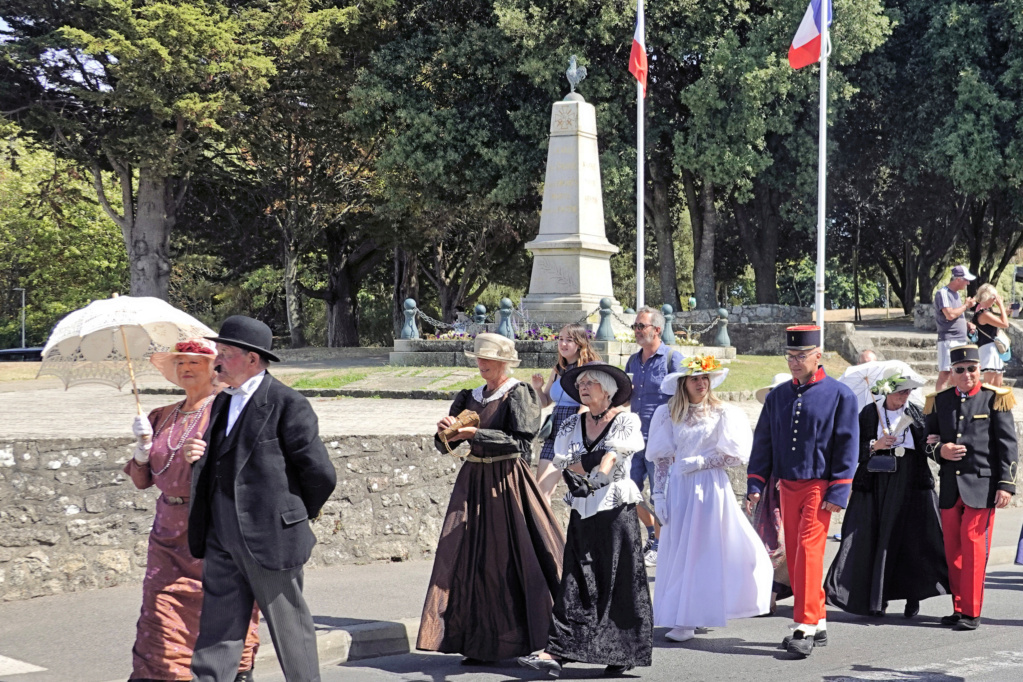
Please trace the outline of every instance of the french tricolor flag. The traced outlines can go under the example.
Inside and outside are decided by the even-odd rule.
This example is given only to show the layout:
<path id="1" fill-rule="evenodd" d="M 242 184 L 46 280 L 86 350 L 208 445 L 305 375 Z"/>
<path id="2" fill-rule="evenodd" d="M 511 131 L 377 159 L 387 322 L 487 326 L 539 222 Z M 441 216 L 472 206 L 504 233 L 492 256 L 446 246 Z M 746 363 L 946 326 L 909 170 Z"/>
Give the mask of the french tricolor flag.
<path id="1" fill-rule="evenodd" d="M 645 25 L 643 7 L 643 0 L 638 0 L 637 9 L 637 16 L 634 37 L 630 53 L 629 68 L 630 73 L 642 84 L 643 96 L 645 98 L 647 86 L 648 64 L 645 43 Z"/>
<path id="2" fill-rule="evenodd" d="M 830 0 L 811 0 L 809 5 L 798 28 L 789 50 L 788 59 L 792 68 L 797 69 L 818 62 L 821 56 L 821 25 L 821 8 L 826 2 L 827 10 L 827 24 L 830 28 L 833 17 L 833 12 Z"/>

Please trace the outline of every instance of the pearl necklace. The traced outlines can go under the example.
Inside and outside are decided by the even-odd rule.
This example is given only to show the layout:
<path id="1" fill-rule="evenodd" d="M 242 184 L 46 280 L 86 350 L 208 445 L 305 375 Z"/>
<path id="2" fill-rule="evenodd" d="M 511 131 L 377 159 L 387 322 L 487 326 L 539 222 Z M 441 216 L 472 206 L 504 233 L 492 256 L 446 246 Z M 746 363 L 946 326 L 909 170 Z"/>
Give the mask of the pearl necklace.
<path id="1" fill-rule="evenodd" d="M 205 409 L 214 399 L 216 394 L 210 394 L 196 410 L 186 412 L 181 409 L 184 405 L 185 400 L 175 406 L 162 421 L 154 433 L 153 441 L 163 432 L 165 426 L 170 422 L 168 429 L 167 446 L 170 452 L 170 456 L 161 471 L 153 472 L 153 476 L 159 476 L 167 471 L 187 439 L 193 435 L 193 431 L 198 424 Z M 182 415 L 184 419 L 184 424 L 176 445 L 172 443 L 175 439 L 173 429 Z"/>

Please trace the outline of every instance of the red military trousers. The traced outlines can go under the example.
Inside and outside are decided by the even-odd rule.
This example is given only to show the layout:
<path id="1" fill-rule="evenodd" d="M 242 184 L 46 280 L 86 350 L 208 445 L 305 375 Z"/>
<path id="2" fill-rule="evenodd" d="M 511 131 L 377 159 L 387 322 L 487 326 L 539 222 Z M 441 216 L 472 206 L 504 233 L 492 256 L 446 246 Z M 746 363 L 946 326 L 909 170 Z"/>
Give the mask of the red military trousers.
<path id="1" fill-rule="evenodd" d="M 966 506 L 960 497 L 952 508 L 940 510 L 946 558 L 949 572 L 949 580 L 955 612 L 972 618 L 981 616 L 985 576 L 993 529 L 995 509 L 989 508 L 977 509 Z"/>
<path id="2" fill-rule="evenodd" d="M 794 599 L 794 622 L 816 626 L 826 613 L 823 583 L 823 560 L 831 514 L 821 508 L 827 487 L 827 481 L 816 479 L 794 481 L 780 480 L 780 502 L 787 562 Z"/>

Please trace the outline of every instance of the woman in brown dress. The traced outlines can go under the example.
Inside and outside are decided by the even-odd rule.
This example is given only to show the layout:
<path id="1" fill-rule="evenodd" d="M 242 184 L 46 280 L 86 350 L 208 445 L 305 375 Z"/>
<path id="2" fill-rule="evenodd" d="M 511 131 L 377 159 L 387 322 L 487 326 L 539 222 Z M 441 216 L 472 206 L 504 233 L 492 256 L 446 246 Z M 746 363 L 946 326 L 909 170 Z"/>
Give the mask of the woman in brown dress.
<path id="1" fill-rule="evenodd" d="M 532 444 L 539 427 L 540 410 L 533 386 L 509 377 L 508 367 L 520 364 L 512 341 L 500 335 L 485 333 L 476 337 L 473 352 L 465 355 L 475 359 L 485 385 L 458 393 L 447 416 L 438 423 L 438 433 L 455 422 L 455 417 L 467 408 L 479 414 L 479 426 L 462 427 L 450 441 L 468 440 L 470 448 L 458 473 L 443 525 L 420 626 L 417 649 L 464 655 L 463 664 L 481 664 L 528 654 L 546 645 L 554 597 L 559 587 L 564 538 L 559 525 L 529 469 Z M 449 449 L 438 437 L 435 444 L 442 453 Z"/>
<path id="2" fill-rule="evenodd" d="M 140 681 L 191 680 L 190 664 L 198 629 L 203 596 L 202 585 L 202 561 L 191 557 L 187 542 L 188 498 L 190 493 L 191 467 L 180 452 L 185 440 L 205 432 L 215 394 L 213 364 L 216 354 L 215 344 L 202 338 L 177 343 L 172 352 L 153 354 L 151 361 L 167 379 L 185 390 L 186 396 L 183 401 L 153 410 L 147 417 L 139 415 L 132 425 L 137 440 L 136 450 L 123 470 L 140 490 L 156 485 L 162 493 L 157 500 L 156 513 L 149 539 L 142 605 L 133 651 L 133 671 L 129 680 Z M 251 682 L 253 661 L 258 647 L 258 610 L 254 610 L 236 682 Z"/>

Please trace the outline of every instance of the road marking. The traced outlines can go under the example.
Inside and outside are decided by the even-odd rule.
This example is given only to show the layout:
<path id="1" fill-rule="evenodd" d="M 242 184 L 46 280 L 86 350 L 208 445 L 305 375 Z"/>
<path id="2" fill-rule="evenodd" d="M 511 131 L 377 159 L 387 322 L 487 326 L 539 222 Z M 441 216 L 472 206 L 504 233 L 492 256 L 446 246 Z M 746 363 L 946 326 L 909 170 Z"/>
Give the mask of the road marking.
<path id="1" fill-rule="evenodd" d="M 928 665 L 910 666 L 899 669 L 880 669 L 856 671 L 851 673 L 827 678 L 831 682 L 850 682 L 912 680 L 916 682 L 923 682 L 928 680 L 945 681 L 952 679 L 966 679 L 995 671 L 1023 667 L 1023 651 L 1000 651 L 988 656 L 966 658 Z"/>
<path id="2" fill-rule="evenodd" d="M 45 671 L 47 669 L 21 661 L 0 655 L 0 675 L 11 675 L 28 673 Z"/>

